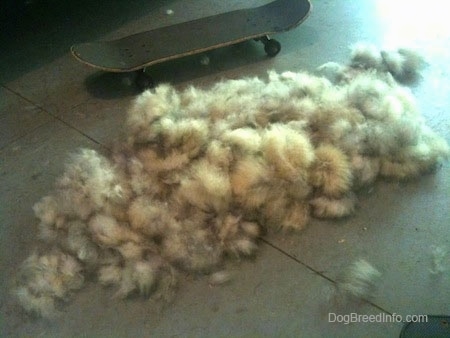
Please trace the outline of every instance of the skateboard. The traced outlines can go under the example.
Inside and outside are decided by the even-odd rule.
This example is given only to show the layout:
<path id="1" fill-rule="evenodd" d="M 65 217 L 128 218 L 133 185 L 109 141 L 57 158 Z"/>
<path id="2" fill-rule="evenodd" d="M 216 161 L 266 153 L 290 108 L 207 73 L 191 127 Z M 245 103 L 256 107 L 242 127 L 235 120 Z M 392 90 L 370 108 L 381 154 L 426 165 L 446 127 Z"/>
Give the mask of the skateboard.
<path id="1" fill-rule="evenodd" d="M 146 68 L 158 63 L 223 47 L 254 39 L 263 43 L 265 52 L 272 57 L 279 53 L 281 46 L 279 42 L 268 37 L 273 34 L 289 30 L 299 25 L 307 18 L 312 6 L 309 0 L 276 0 L 258 7 L 237 10 L 159 28 L 131 35 L 117 40 L 91 42 L 78 44 L 71 46 L 71 52 L 76 59 L 83 63 L 101 70 L 111 72 L 128 72 L 139 71 L 136 81 L 141 89 L 152 86 L 153 82 L 150 77 L 145 71 Z"/>

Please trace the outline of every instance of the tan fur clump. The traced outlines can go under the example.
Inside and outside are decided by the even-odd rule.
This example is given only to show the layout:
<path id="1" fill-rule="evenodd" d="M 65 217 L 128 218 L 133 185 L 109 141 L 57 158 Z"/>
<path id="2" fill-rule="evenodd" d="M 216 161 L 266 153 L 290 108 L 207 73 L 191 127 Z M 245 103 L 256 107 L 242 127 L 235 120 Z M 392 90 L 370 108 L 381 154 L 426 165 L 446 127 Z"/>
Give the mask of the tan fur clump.
<path id="1" fill-rule="evenodd" d="M 356 203 L 356 198 L 352 192 L 339 198 L 331 198 L 324 196 L 317 197 L 310 200 L 310 203 L 313 208 L 313 213 L 315 217 L 322 218 L 339 218 L 351 215 L 354 212 Z"/>
<path id="2" fill-rule="evenodd" d="M 38 202 L 32 207 L 36 217 L 40 220 L 42 224 L 51 225 L 58 224 L 62 223 L 62 220 L 58 220 L 59 214 L 58 202 L 55 196 L 45 196 Z"/>
<path id="3" fill-rule="evenodd" d="M 353 175 L 353 186 L 356 188 L 369 185 L 373 183 L 379 175 L 380 167 L 380 162 L 379 158 L 375 157 L 364 156 L 358 155 L 354 155 L 351 159 L 351 167 Z"/>
<path id="4" fill-rule="evenodd" d="M 120 285 L 119 289 L 116 293 L 115 297 L 123 298 L 135 291 L 135 290 L 144 295 L 148 295 L 156 282 L 156 270 L 154 266 L 152 266 L 151 262 L 141 260 L 139 261 L 133 261 L 125 265 L 121 272 L 120 277 Z"/>
<path id="5" fill-rule="evenodd" d="M 232 215 L 227 215 L 223 218 L 218 218 L 214 225 L 217 232 L 217 236 L 226 254 L 230 254 L 237 257 L 244 256 L 250 256 L 257 250 L 256 239 L 259 235 L 260 231 L 259 225 L 256 223 L 245 221 L 243 222 L 240 217 Z"/>
<path id="6" fill-rule="evenodd" d="M 81 149 L 79 152 L 73 155 L 67 164 L 65 172 L 62 177 L 57 180 L 54 195 L 45 197 L 33 207 L 36 215 L 45 224 L 50 226 L 61 227 L 66 218 L 71 218 L 75 217 L 84 220 L 88 219 L 94 212 L 114 206 L 118 206 L 127 203 L 130 196 L 130 192 L 127 183 L 123 181 L 123 177 L 116 169 L 110 161 L 93 150 Z"/>
<path id="7" fill-rule="evenodd" d="M 89 265 L 95 265 L 100 255 L 100 249 L 96 243 L 91 238 L 86 224 L 82 222 L 78 221 L 71 221 L 68 225 L 67 239 L 67 243 L 66 247 L 69 252 L 74 255 L 82 262 Z"/>
<path id="8" fill-rule="evenodd" d="M 130 143 L 146 143 L 154 140 L 155 136 L 151 128 L 152 124 L 157 121 L 162 117 L 171 114 L 176 113 L 180 111 L 180 99 L 178 94 L 172 86 L 165 84 L 157 87 L 154 92 L 150 91 L 146 91 L 139 96 L 137 98 L 130 109 L 130 113 L 128 116 L 127 126 L 129 131 L 130 139 Z"/>
<path id="9" fill-rule="evenodd" d="M 112 264 L 102 266 L 98 272 L 98 280 L 102 285 L 118 287 L 114 297 L 117 298 L 124 298 L 134 293 L 138 293 L 143 296 L 164 297 L 168 300 L 171 296 L 172 289 L 176 287 L 177 282 L 177 278 L 174 270 L 165 263 L 160 257 L 154 256 L 150 256 L 144 259 L 129 260 L 124 265 Z M 160 290 L 156 294 L 154 291 L 158 288 Z"/>
<path id="10" fill-rule="evenodd" d="M 187 118 L 178 120 L 162 119 L 161 122 L 161 129 L 159 135 L 160 146 L 167 151 L 172 151 L 176 148 L 181 153 L 186 155 L 190 159 L 196 157 L 205 145 L 208 139 L 209 127 L 207 121 L 200 119 Z"/>
<path id="11" fill-rule="evenodd" d="M 94 239 L 101 245 L 107 247 L 114 247 L 124 242 L 133 241 L 138 243 L 141 241 L 140 237 L 125 225 L 119 224 L 114 218 L 107 215 L 98 214 L 93 216 L 89 223 L 89 229 Z"/>
<path id="12" fill-rule="evenodd" d="M 302 230 L 312 218 L 339 218 L 354 214 L 357 204 L 356 189 L 375 183 L 379 177 L 397 180 L 412 179 L 432 170 L 450 154 L 447 143 L 427 127 L 410 90 L 398 84 L 418 77 L 423 60 L 411 50 L 383 51 L 369 45 L 356 45 L 348 65 L 329 63 L 318 68 L 319 76 L 303 72 L 269 72 L 266 79 L 256 77 L 221 81 L 207 89 L 192 86 L 179 90 L 167 83 L 139 95 L 129 109 L 125 141 L 116 145 L 109 157 L 94 150 L 82 149 L 71 156 L 53 190 L 32 207 L 38 220 L 39 238 L 55 251 L 30 256 L 19 271 L 15 292 L 24 309 L 46 317 L 53 316 L 61 300 L 65 300 L 83 284 L 83 271 L 97 276 L 100 284 L 113 286 L 119 299 L 134 294 L 170 301 L 176 289 L 178 271 L 194 274 L 211 274 L 210 284 L 219 285 L 229 281 L 229 275 L 222 271 L 226 258 L 240 259 L 256 254 L 260 233 L 275 230 Z M 367 295 L 377 273 L 367 262 L 356 262 L 338 286 L 341 293 L 361 297 Z"/>
<path id="13" fill-rule="evenodd" d="M 173 221 L 173 217 L 170 212 L 166 204 L 150 198 L 146 196 L 139 196 L 129 205 L 128 213 L 129 221 L 132 229 L 143 234 L 143 235 L 151 237 L 162 236 Z"/>
<path id="14" fill-rule="evenodd" d="M 17 277 L 20 284 L 15 291 L 20 304 L 29 312 L 33 312 L 44 317 L 52 317 L 57 315 L 57 302 L 67 299 L 71 292 L 82 287 L 84 280 L 81 265 L 72 257 L 59 251 L 55 251 L 51 253 L 42 255 L 34 253 L 23 262 Z"/>
<path id="15" fill-rule="evenodd" d="M 330 197 L 336 197 L 346 192 L 350 189 L 352 181 L 352 175 L 350 163 L 347 156 L 341 151 L 338 148 L 331 145 L 322 145 L 315 149 L 315 160 L 310 169 L 310 181 L 313 186 L 318 189 L 324 194 Z"/>
<path id="16" fill-rule="evenodd" d="M 181 170 L 189 164 L 190 160 L 188 154 L 183 153 L 176 150 L 161 155 L 157 149 L 148 148 L 138 150 L 136 154 L 138 159 L 140 160 L 144 168 L 148 173 L 153 174 L 175 170 Z"/>
<path id="17" fill-rule="evenodd" d="M 190 169 L 187 176 L 181 179 L 179 188 L 176 195 L 180 203 L 187 203 L 205 211 L 211 211 L 220 212 L 228 209 L 229 204 L 231 201 L 231 189 L 230 180 L 227 172 L 222 171 L 207 161 L 201 160 L 193 165 Z"/>
<path id="18" fill-rule="evenodd" d="M 233 160 L 233 152 L 230 146 L 228 146 L 217 140 L 213 140 L 207 147 L 205 153 L 205 157 L 210 164 L 215 166 L 221 170 L 229 171 L 231 165 Z"/>
<path id="19" fill-rule="evenodd" d="M 380 174 L 384 177 L 402 180 L 412 179 L 430 171 L 434 169 L 439 162 L 448 158 L 449 153 L 449 148 L 446 142 L 435 134 L 427 127 L 423 126 L 421 129 L 420 137 L 417 144 L 404 147 L 398 150 L 394 156 L 387 156 L 381 159 Z"/>
<path id="20" fill-rule="evenodd" d="M 250 128 L 241 128 L 227 131 L 221 137 L 224 143 L 236 148 L 240 152 L 244 154 L 254 154 L 260 151 L 261 143 L 261 137 L 258 131 L 254 129 Z"/>
<path id="21" fill-rule="evenodd" d="M 266 159 L 275 169 L 276 174 L 280 177 L 289 181 L 294 181 L 298 179 L 306 180 L 308 168 L 314 160 L 314 153 L 311 145 L 307 137 L 300 132 L 292 129 L 284 125 L 272 125 L 272 127 L 264 133 L 262 141 L 262 149 L 263 155 Z"/>
<path id="22" fill-rule="evenodd" d="M 286 209 L 286 212 L 280 223 L 282 229 L 293 230 L 297 230 L 295 231 L 302 230 L 306 226 L 310 218 L 310 208 L 308 204 L 304 202 L 298 202 L 298 201 L 289 204 Z"/>
<path id="23" fill-rule="evenodd" d="M 270 178 L 271 171 L 267 164 L 263 159 L 256 157 L 246 157 L 238 160 L 230 176 L 232 192 L 244 208 L 253 209 L 260 207 L 267 199 L 268 190 L 266 188 Z"/>
<path id="24" fill-rule="evenodd" d="M 215 244 L 213 233 L 208 229 L 200 228 L 190 222 L 186 222 L 182 224 L 182 228 L 175 229 L 162 241 L 162 256 L 168 261 L 181 269 L 193 272 L 201 272 L 205 273 L 209 272 L 222 261 L 223 256 L 223 252 L 222 248 Z"/>

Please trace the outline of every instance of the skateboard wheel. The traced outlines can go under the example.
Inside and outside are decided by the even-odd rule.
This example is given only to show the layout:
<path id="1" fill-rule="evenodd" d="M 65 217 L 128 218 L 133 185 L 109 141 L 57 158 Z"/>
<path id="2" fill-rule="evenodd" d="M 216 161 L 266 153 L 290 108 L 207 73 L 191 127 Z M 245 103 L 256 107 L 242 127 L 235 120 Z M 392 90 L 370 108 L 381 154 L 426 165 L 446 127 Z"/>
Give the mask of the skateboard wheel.
<path id="1" fill-rule="evenodd" d="M 266 39 L 268 40 L 264 41 L 264 49 L 267 55 L 271 57 L 273 57 L 277 55 L 280 51 L 281 49 L 281 45 L 277 40 L 271 39 Z"/>
<path id="2" fill-rule="evenodd" d="M 135 81 L 137 86 L 139 90 L 143 91 L 154 87 L 154 82 L 152 78 L 149 75 L 142 71 L 138 72 L 137 73 L 136 79 Z"/>

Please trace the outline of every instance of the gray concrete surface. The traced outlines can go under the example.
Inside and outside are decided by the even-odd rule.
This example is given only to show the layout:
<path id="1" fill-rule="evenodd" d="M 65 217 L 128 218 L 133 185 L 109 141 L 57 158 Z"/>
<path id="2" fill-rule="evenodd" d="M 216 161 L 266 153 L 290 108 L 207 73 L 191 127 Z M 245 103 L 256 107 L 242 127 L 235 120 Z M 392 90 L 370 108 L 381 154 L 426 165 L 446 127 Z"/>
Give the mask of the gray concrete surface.
<path id="1" fill-rule="evenodd" d="M 431 274 L 433 247 L 441 247 L 450 251 L 450 165 L 447 161 L 437 172 L 410 183 L 382 182 L 360 193 L 360 206 L 355 216 L 339 221 L 313 221 L 305 231 L 297 234 L 270 234 L 263 239 L 257 257 L 253 260 L 229 264 L 234 277 L 232 283 L 219 287 L 211 287 L 205 278 L 184 277 L 174 303 L 164 305 L 137 298 L 121 301 L 111 299 L 112 292 L 91 282 L 64 307 L 62 316 L 53 322 L 34 318 L 24 313 L 9 295 L 10 280 L 21 261 L 29 255 L 36 242 L 37 227 L 30 207 L 51 188 L 55 179 L 62 171 L 67 154 L 79 147 L 106 149 L 121 131 L 127 107 L 137 93 L 126 75 L 103 74 L 76 62 L 69 53 L 71 43 L 119 36 L 267 1 L 154 0 L 150 1 L 64 1 L 43 0 L 33 2 L 16 22 L 2 23 L 0 61 L 0 283 L 0 337 L 143 337 L 150 336 L 193 337 L 397 337 L 402 323 L 329 323 L 329 312 L 368 314 L 450 314 L 450 264 L 448 254 L 444 263 L 447 270 L 438 275 Z M 348 55 L 348 46 L 361 40 L 389 47 L 417 47 L 429 62 L 422 83 L 413 89 L 427 122 L 450 142 L 450 48 L 450 29 L 442 2 L 430 1 L 422 8 L 407 0 L 312 0 L 314 9 L 308 20 L 296 29 L 277 36 L 282 45 L 282 52 L 275 58 L 266 57 L 261 46 L 253 41 L 211 52 L 209 66 L 201 65 L 197 56 L 155 66 L 151 70 L 156 82 L 168 81 L 180 87 L 192 84 L 206 86 L 222 78 L 263 75 L 269 70 L 310 70 L 327 61 L 345 61 Z M 383 274 L 378 292 L 371 303 L 354 304 L 348 308 L 335 309 L 327 297 L 341 268 L 360 257 L 372 262 Z M 166 9 L 173 9 L 174 15 L 166 15 Z"/>

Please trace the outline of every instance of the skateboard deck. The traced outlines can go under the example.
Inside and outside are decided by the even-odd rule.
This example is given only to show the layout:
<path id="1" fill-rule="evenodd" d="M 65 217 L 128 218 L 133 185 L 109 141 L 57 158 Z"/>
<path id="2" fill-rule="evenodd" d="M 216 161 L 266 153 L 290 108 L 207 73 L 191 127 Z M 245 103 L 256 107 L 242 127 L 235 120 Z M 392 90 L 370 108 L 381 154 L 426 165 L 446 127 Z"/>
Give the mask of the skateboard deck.
<path id="1" fill-rule="evenodd" d="M 297 26 L 307 18 L 311 8 L 310 0 L 276 0 L 259 7 L 237 10 L 164 27 L 159 28 L 125 37 L 117 40 L 91 42 L 78 44 L 71 47 L 71 51 L 74 57 L 81 62 L 102 70 L 112 72 L 130 72 L 145 68 L 158 63 L 185 56 L 191 55 L 253 39 L 260 39 L 265 45 L 266 52 L 271 56 L 277 54 L 280 49 L 279 43 L 268 38 L 269 35 L 289 30 Z"/>

